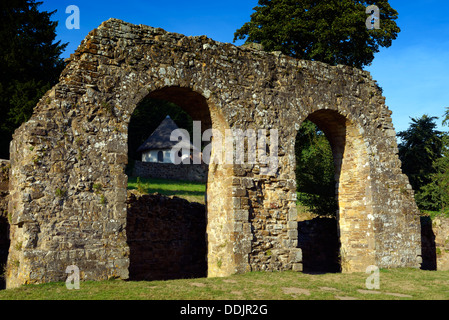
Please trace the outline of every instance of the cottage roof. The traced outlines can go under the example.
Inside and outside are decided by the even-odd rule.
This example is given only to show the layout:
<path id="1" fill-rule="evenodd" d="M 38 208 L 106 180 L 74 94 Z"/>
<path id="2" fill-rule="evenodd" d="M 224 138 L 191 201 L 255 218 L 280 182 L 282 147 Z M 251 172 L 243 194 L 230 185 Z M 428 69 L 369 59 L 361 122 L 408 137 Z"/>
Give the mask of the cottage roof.
<path id="1" fill-rule="evenodd" d="M 142 152 L 150 150 L 159 149 L 170 149 L 177 145 L 177 147 L 187 149 L 197 149 L 190 142 L 190 137 L 186 136 L 183 139 L 179 138 L 180 141 L 170 141 L 170 136 L 173 131 L 179 128 L 173 120 L 168 116 L 160 123 L 160 124 L 144 143 L 137 149 L 137 152 Z M 176 144 L 181 143 L 178 145 Z"/>

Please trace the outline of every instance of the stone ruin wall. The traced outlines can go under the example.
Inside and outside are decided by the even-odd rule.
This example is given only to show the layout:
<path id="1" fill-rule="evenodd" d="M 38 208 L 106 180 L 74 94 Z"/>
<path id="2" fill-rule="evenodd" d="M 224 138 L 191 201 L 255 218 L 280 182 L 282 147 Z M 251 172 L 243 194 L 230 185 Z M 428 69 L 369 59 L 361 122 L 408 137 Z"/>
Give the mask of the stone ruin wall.
<path id="1" fill-rule="evenodd" d="M 5 280 L 4 275 L 6 268 L 8 253 L 10 245 L 9 234 L 9 219 L 8 215 L 9 187 L 9 181 L 10 161 L 6 160 L 0 159 L 0 289 L 5 288 Z"/>
<path id="2" fill-rule="evenodd" d="M 69 60 L 67 68 L 62 72 L 59 83 L 42 97 L 29 121 L 16 130 L 11 145 L 10 199 L 11 243 L 8 259 L 7 283 L 11 287 L 22 284 L 62 280 L 67 265 L 77 264 L 86 279 L 129 278 L 129 252 L 126 234 L 127 208 L 126 174 L 128 125 L 134 108 L 145 97 L 165 99 L 178 104 L 206 129 L 211 127 L 222 132 L 227 129 L 279 129 L 279 165 L 274 176 L 262 175 L 260 165 L 244 164 L 221 164 L 209 166 L 207 197 L 208 276 L 221 276 L 253 270 L 302 270 L 301 250 L 298 246 L 294 144 L 297 131 L 305 118 L 314 121 L 327 135 L 332 147 L 337 171 L 342 268 L 344 272 L 363 271 L 369 264 L 384 267 L 419 267 L 421 251 L 418 212 L 407 177 L 402 174 L 397 153 L 396 136 L 384 98 L 368 72 L 343 66 L 332 67 L 318 62 L 297 60 L 274 52 L 270 53 L 217 42 L 205 37 L 189 37 L 155 28 L 110 19 L 89 34 Z"/>
<path id="3" fill-rule="evenodd" d="M 177 180 L 184 180 L 189 181 L 207 183 L 207 177 L 208 167 L 205 163 L 199 164 L 184 164 L 158 163 L 149 162 L 135 161 L 133 169 L 133 176 L 137 177 L 146 178 L 168 179 Z"/>
<path id="4" fill-rule="evenodd" d="M 164 196 L 156 194 L 142 195 L 134 191 L 128 191 L 127 205 L 128 209 L 126 232 L 127 236 L 127 243 L 130 249 L 129 280 L 165 280 L 169 279 L 203 277 L 207 275 L 207 241 L 205 232 L 207 221 L 205 206 L 197 203 L 191 203 L 181 198 Z M 298 246 L 302 251 L 303 272 L 341 272 L 340 258 L 339 254 L 340 244 L 338 232 L 338 224 L 335 218 L 316 218 L 298 222 Z M 421 217 L 422 256 L 423 260 L 421 268 L 427 270 L 449 270 L 449 218 L 436 218 L 432 221 L 429 217 Z M 5 268 L 7 259 L 9 246 L 9 224 L 7 214 L 9 171 L 10 164 L 8 160 L 0 160 L 1 175 L 0 182 L 2 188 L 0 196 L 1 211 L 0 222 L 0 267 Z M 262 258 L 268 261 L 271 257 L 271 250 Z M 0 280 L 0 289 L 5 288 L 3 276 Z"/>
<path id="5" fill-rule="evenodd" d="M 198 203 L 191 203 L 181 198 L 164 196 L 159 194 L 150 194 L 142 195 L 135 191 L 128 191 L 127 204 L 128 211 L 126 229 L 127 244 L 130 250 L 129 280 L 162 280 L 182 278 L 206 277 L 207 271 L 206 215 L 205 206 Z M 7 188 L 0 193 L 0 203 L 2 211 L 0 217 L 0 266 L 3 271 L 6 266 L 9 246 L 9 224 L 7 214 L 8 192 Z M 0 185 L 8 183 L 9 161 L 0 161 L 0 168 L 5 168 L 0 174 Z M 5 288 L 3 273 L 0 279 L 0 289 Z"/>
<path id="6" fill-rule="evenodd" d="M 422 247 L 423 262 L 421 268 L 427 270 L 449 270 L 449 218 L 441 217 L 430 219 L 430 217 L 421 217 Z"/>
<path id="7" fill-rule="evenodd" d="M 432 229 L 435 236 L 435 246 L 436 266 L 436 270 L 449 270 L 449 218 L 437 218 L 432 221 Z"/>
<path id="8" fill-rule="evenodd" d="M 176 197 L 169 197 L 156 194 L 142 195 L 128 191 L 128 213 L 126 230 L 127 238 L 127 243 L 130 249 L 129 280 L 162 280 L 182 278 L 198 278 L 207 276 L 207 251 L 206 226 L 207 222 L 205 206 L 201 204 L 192 202 Z"/>

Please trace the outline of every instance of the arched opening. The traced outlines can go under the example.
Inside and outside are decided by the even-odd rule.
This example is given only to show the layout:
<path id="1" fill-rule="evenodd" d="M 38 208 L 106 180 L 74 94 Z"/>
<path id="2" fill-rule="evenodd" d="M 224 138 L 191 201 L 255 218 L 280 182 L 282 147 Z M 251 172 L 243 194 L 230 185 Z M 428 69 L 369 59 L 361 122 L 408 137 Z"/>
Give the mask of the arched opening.
<path id="1" fill-rule="evenodd" d="M 304 162 L 296 167 L 307 172 L 300 172 L 297 177 L 304 180 L 304 176 L 312 175 L 306 183 L 314 182 L 315 178 L 328 180 L 319 182 L 315 194 L 309 195 L 309 204 L 315 200 L 315 207 L 309 208 L 313 215 L 299 220 L 298 230 L 299 236 L 299 245 L 303 251 L 303 267 L 305 272 L 349 272 L 357 269 L 373 259 L 374 242 L 372 228 L 373 228 L 370 202 L 371 198 L 369 186 L 369 169 L 365 147 L 361 134 L 355 125 L 345 117 L 335 111 L 329 110 L 320 110 L 310 114 L 303 125 L 314 131 L 315 143 L 309 150 L 315 148 L 316 156 L 310 156 L 308 160 L 312 167 L 304 168 Z M 304 181 L 297 181 L 299 193 L 298 202 L 301 202 L 301 194 L 304 190 L 299 189 L 304 186 Z M 329 168 L 333 163 L 332 180 Z M 333 202 L 330 192 L 334 192 L 335 196 Z M 325 146 L 324 140 L 328 140 L 328 147 Z M 305 138 L 299 134 L 297 138 Z"/>
<path id="2" fill-rule="evenodd" d="M 128 179 L 127 241 L 130 251 L 129 276 L 131 280 L 160 280 L 180 278 L 205 277 L 207 273 L 207 238 L 206 234 L 207 218 L 206 190 L 208 167 L 204 162 L 198 164 L 188 157 L 187 162 L 175 163 L 170 161 L 179 158 L 185 159 L 183 152 L 175 148 L 180 139 L 171 139 L 171 133 L 175 130 L 184 130 L 193 147 L 193 134 L 200 134 L 205 130 L 211 128 L 212 123 L 208 105 L 203 96 L 189 89 L 177 87 L 170 87 L 152 92 L 137 105 L 130 120 L 128 139 L 129 153 L 129 165 L 127 169 Z M 140 146 L 154 147 L 153 151 Z M 201 132 L 195 132 L 199 124 Z M 199 176 L 203 177 L 199 180 L 192 178 Z M 202 149 L 200 144 L 196 149 Z"/>

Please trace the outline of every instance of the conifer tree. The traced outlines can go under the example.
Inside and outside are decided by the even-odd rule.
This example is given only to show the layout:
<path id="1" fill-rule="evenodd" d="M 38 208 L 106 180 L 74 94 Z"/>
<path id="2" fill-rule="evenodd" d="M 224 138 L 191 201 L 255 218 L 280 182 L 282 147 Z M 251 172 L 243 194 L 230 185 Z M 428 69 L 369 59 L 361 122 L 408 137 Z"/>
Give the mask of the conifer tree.
<path id="1" fill-rule="evenodd" d="M 50 19 L 54 12 L 39 11 L 39 6 L 43 3 L 33 0 L 9 0 L 0 2 L 0 131 L 0 158 L 9 158 L 9 146 L 14 130 L 31 117 L 34 107 L 45 92 L 51 88 L 57 81 L 61 72 L 66 65 L 60 56 L 66 46 L 59 41 L 55 41 L 57 22 Z"/>

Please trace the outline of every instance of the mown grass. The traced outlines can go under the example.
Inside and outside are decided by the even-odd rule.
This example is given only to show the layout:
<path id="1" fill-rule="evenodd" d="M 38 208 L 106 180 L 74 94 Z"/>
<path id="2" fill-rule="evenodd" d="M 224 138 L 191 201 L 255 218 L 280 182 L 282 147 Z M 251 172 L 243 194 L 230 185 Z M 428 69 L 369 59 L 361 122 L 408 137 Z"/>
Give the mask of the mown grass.
<path id="1" fill-rule="evenodd" d="M 132 190 L 135 189 L 140 191 L 144 193 L 153 193 L 157 192 L 161 194 L 169 196 L 173 195 L 178 197 L 183 198 L 191 202 L 205 203 L 205 197 L 206 185 L 205 183 L 201 183 L 186 181 L 175 180 L 157 179 L 142 178 L 132 177 L 128 177 L 128 189 Z"/>
<path id="2" fill-rule="evenodd" d="M 79 290 L 68 290 L 63 282 L 37 285 L 27 285 L 19 288 L 0 291 L 0 300 L 26 299 L 35 300 L 207 300 L 343 300 L 347 299 L 370 300 L 449 300 L 449 271 L 427 271 L 412 269 L 380 270 L 380 290 L 367 290 L 366 285 L 366 280 L 369 275 L 364 273 L 342 274 L 338 273 L 320 274 L 310 274 L 291 272 L 253 272 L 220 278 L 209 278 L 187 279 L 160 281 L 128 281 L 116 280 L 112 281 L 82 282 Z"/>

